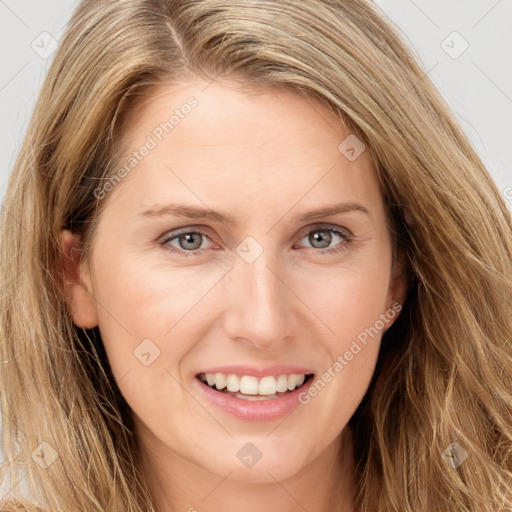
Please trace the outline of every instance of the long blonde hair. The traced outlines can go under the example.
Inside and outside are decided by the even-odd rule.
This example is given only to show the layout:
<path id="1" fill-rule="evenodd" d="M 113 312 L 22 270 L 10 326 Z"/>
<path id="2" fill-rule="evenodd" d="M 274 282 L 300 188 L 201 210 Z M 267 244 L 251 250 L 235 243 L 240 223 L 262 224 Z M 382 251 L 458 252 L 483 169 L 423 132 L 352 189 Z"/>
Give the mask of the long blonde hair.
<path id="1" fill-rule="evenodd" d="M 505 202 L 482 162 L 399 31 L 367 0 L 168 0 L 83 0 L 74 14 L 47 77 L 9 183 L 2 216 L 0 247 L 1 296 L 0 339 L 0 386 L 3 415 L 2 445 L 15 487 L 17 467 L 25 468 L 33 502 L 53 512 L 146 512 L 155 510 L 140 472 L 135 435 L 129 409 L 111 374 L 98 330 L 75 327 L 60 287 L 59 231 L 65 226 L 82 235 L 85 242 L 84 258 L 103 203 L 93 193 L 114 172 L 121 122 L 132 102 L 158 83 L 177 83 L 193 77 L 235 77 L 243 88 L 282 85 L 328 107 L 367 147 L 375 167 L 389 211 L 395 245 L 407 255 L 411 276 L 407 299 L 399 319 L 385 335 L 371 387 L 351 420 L 355 435 L 357 466 L 357 507 L 362 512 L 493 512 L 512 509 L 512 222 Z M 4 502 L 2 510 L 30 510 L 27 500 Z M 404 222 L 405 207 L 412 219 L 411 226 Z M 446 453 L 458 456 L 458 465 Z"/>

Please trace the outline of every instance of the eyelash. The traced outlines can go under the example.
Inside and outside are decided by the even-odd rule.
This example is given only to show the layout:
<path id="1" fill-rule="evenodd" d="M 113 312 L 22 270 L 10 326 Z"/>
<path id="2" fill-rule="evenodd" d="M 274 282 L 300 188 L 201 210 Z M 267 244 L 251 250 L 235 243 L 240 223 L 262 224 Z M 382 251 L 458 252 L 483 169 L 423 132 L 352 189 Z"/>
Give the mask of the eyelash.
<path id="1" fill-rule="evenodd" d="M 339 253 L 347 249 L 347 247 L 353 240 L 349 233 L 340 229 L 329 227 L 317 227 L 319 228 L 312 229 L 299 238 L 299 241 L 309 234 L 314 232 L 323 231 L 328 231 L 337 235 L 344 241 L 339 243 L 340 247 L 327 249 L 321 249 L 309 248 L 317 251 L 321 255 L 330 255 L 335 253 Z M 210 239 L 207 233 L 199 229 L 186 231 L 166 237 L 158 243 L 163 247 L 170 252 L 187 257 L 194 256 L 199 256 L 206 249 L 197 249 L 190 251 L 179 250 L 167 244 L 173 240 L 184 234 L 200 234 L 206 238 Z"/>

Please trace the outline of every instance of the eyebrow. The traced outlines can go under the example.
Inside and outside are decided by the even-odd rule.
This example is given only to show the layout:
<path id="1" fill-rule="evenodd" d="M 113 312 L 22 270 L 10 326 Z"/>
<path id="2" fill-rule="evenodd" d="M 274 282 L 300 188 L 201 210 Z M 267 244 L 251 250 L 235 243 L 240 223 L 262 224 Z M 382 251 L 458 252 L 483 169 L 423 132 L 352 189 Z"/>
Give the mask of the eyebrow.
<path id="1" fill-rule="evenodd" d="M 165 216 L 173 216 L 192 219 L 209 220 L 213 222 L 220 222 L 229 225 L 236 226 L 237 222 L 232 216 L 224 212 L 183 204 L 168 204 L 161 206 L 156 206 L 138 214 L 138 216 L 151 218 Z M 296 219 L 297 221 L 301 222 L 323 217 L 327 217 L 351 212 L 355 211 L 364 213 L 371 217 L 371 214 L 367 208 L 359 203 L 351 202 L 346 202 L 337 204 L 331 205 L 307 212 Z"/>

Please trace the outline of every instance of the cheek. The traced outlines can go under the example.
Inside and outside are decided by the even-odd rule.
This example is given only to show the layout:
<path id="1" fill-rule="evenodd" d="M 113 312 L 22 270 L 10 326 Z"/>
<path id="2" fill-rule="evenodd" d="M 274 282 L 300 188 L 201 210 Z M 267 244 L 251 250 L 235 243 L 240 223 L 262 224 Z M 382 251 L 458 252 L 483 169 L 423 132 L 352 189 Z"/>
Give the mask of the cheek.
<path id="1" fill-rule="evenodd" d="M 124 255 L 109 261 L 109 265 L 97 264 L 95 275 L 95 294 L 98 312 L 100 332 L 115 376 L 120 378 L 129 371 L 139 372 L 145 367 L 145 363 L 151 363 L 152 375 L 159 369 L 174 369 L 199 336 L 194 334 L 194 322 L 204 305 L 204 299 L 215 285 L 221 275 L 221 271 L 190 269 L 170 269 L 163 266 L 148 266 L 143 257 Z M 139 377 L 144 378 L 150 373 L 146 372 Z"/>
<path id="2" fill-rule="evenodd" d="M 323 339 L 329 354 L 323 373 L 317 377 L 322 381 L 317 388 L 320 392 L 327 387 L 323 400 L 331 401 L 333 405 L 332 409 L 328 407 L 324 410 L 335 410 L 340 417 L 350 416 L 362 398 L 372 377 L 378 356 L 384 324 L 382 318 L 386 314 L 387 278 L 386 274 L 369 271 L 365 274 L 352 274 L 340 282 L 340 286 L 331 286 L 325 300 L 325 311 L 322 312 L 327 324 L 332 332 Z M 340 396 L 344 397 L 340 403 Z"/>
<path id="3" fill-rule="evenodd" d="M 329 425 L 324 433 L 327 438 L 335 436 L 349 420 L 364 396 L 372 378 L 379 353 L 387 301 L 391 261 L 390 253 L 386 252 L 387 246 L 383 244 L 380 250 L 343 267 L 324 271 L 321 279 L 302 280 L 305 286 L 302 291 L 303 295 L 308 289 L 308 304 L 323 321 L 329 329 L 324 329 L 325 335 L 322 340 L 323 348 L 329 355 L 324 354 L 322 371 L 316 376 L 314 384 L 302 401 L 311 413 L 312 429 L 317 425 Z"/>
<path id="4" fill-rule="evenodd" d="M 390 274 L 391 258 L 386 251 L 386 247 L 383 243 L 379 250 L 352 258 L 345 264 L 334 267 L 321 269 L 316 272 L 304 272 L 300 278 L 299 285 L 299 294 L 323 322 L 326 328 L 326 340 L 331 340 L 329 344 L 331 355 L 338 355 L 348 342 L 378 322 L 379 330 L 383 328 L 380 318 L 386 311 Z"/>
<path id="5" fill-rule="evenodd" d="M 212 275 L 190 282 L 191 272 L 169 271 L 161 267 L 154 268 L 137 264 L 137 258 L 122 257 L 109 267 L 110 271 L 98 272 L 96 278 L 100 284 L 97 295 L 99 327 L 112 372 L 121 392 L 134 412 L 142 418 L 156 421 L 173 429 L 181 420 L 172 414 L 172 410 L 189 411 L 185 416 L 190 417 L 200 416 L 200 411 L 195 410 L 195 403 L 190 401 L 181 389 L 182 375 L 182 362 L 193 348 L 194 344 L 202 338 L 193 320 L 201 306 L 200 301 L 214 285 L 216 280 Z"/>
<path id="6" fill-rule="evenodd" d="M 333 328 L 340 340 L 343 340 L 343 346 L 349 340 L 355 339 L 363 332 L 377 323 L 381 314 L 385 313 L 388 279 L 384 273 L 373 272 L 369 269 L 366 273 L 351 274 L 341 281 L 341 287 L 330 287 L 329 299 Z"/>

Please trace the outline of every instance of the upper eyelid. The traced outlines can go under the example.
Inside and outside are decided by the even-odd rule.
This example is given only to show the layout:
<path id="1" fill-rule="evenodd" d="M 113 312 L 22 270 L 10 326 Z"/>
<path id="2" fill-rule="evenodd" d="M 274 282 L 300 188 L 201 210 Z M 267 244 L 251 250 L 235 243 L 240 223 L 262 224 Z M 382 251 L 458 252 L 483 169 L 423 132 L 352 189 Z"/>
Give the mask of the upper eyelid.
<path id="1" fill-rule="evenodd" d="M 341 226 L 326 224 L 328 223 L 314 223 L 314 224 L 307 226 L 300 230 L 296 236 L 294 236 L 293 241 L 297 241 L 300 240 L 309 233 L 313 231 L 323 230 L 322 229 L 341 232 L 346 238 L 352 238 L 353 236 L 352 232 L 346 228 Z M 167 232 L 157 239 L 162 243 L 165 243 L 176 238 L 182 234 L 198 232 L 207 237 L 213 243 L 215 243 L 212 237 L 209 233 L 210 229 L 208 227 L 198 226 L 199 227 L 191 226 L 180 228 Z"/>
<path id="2" fill-rule="evenodd" d="M 304 236 L 303 235 L 313 231 L 318 231 L 323 229 L 327 230 L 338 231 L 343 233 L 347 236 L 352 236 L 351 231 L 347 228 L 341 226 L 326 224 L 317 223 L 306 227 L 298 232 L 300 236 Z"/>

